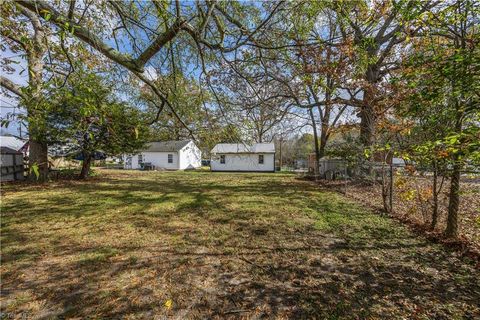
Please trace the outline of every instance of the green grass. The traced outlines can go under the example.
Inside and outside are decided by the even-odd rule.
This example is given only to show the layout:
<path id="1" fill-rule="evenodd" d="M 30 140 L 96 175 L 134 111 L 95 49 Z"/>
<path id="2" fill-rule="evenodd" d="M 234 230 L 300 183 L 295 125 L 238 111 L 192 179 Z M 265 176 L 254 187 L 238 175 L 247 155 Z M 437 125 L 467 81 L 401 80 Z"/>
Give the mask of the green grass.
<path id="1" fill-rule="evenodd" d="M 144 172 L 113 170 L 98 170 L 98 175 L 88 181 L 66 181 L 40 185 L 15 184 L 2 187 L 2 311 L 15 315 L 27 314 L 32 317 L 151 318 L 155 315 L 183 318 L 223 318 L 227 317 L 308 318 L 462 318 L 475 317 L 479 312 L 480 297 L 479 273 L 469 261 L 459 259 L 455 254 L 415 236 L 396 222 L 362 208 L 334 193 L 323 191 L 313 184 L 297 179 L 293 174 L 239 174 L 200 172 Z M 171 309 L 164 303 L 173 301 Z"/>

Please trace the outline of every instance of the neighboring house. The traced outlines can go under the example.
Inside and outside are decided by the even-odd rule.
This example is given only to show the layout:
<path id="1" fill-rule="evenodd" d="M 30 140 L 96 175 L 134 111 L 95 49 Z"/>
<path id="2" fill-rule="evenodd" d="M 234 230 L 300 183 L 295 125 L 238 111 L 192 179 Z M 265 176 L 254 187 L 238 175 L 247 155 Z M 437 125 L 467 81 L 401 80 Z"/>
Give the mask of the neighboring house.
<path id="1" fill-rule="evenodd" d="M 169 141 L 153 142 L 149 143 L 145 149 L 134 155 L 124 155 L 124 169 L 140 169 L 144 168 L 159 169 L 178 170 L 193 169 L 201 167 L 201 150 L 196 146 L 192 140 L 186 140 L 182 141 Z"/>
<path id="2" fill-rule="evenodd" d="M 273 143 L 258 143 L 251 146 L 243 144 L 217 144 L 211 151 L 212 158 L 210 163 L 211 171 L 234 171 L 257 172 L 275 172 L 275 147 Z"/>

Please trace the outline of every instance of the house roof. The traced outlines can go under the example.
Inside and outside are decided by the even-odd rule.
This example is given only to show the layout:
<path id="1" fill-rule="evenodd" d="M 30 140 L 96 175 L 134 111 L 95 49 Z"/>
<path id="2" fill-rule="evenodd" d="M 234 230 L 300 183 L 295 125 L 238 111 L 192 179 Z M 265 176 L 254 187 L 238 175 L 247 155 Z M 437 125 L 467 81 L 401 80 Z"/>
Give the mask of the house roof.
<path id="1" fill-rule="evenodd" d="M 189 143 L 192 141 L 190 140 L 184 140 L 180 141 L 158 141 L 147 144 L 147 148 L 141 151 L 148 152 L 176 152 L 180 150 L 184 147 Z"/>
<path id="2" fill-rule="evenodd" d="M 14 136 L 0 136 L 0 146 L 2 147 L 6 147 L 12 149 L 16 151 L 20 151 L 27 143 L 27 141 L 16 137 Z"/>
<path id="3" fill-rule="evenodd" d="M 251 145 L 241 144 L 228 144 L 222 143 L 224 144 L 217 144 L 211 151 L 211 153 L 268 153 L 275 153 L 275 145 L 272 143 L 259 143 Z"/>

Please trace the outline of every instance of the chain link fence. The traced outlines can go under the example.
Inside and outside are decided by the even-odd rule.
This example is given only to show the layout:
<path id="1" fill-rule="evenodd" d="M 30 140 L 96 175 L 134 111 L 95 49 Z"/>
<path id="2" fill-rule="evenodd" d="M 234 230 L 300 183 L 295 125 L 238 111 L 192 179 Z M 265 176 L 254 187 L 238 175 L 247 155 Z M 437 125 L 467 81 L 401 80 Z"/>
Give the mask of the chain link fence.
<path id="1" fill-rule="evenodd" d="M 450 183 L 450 178 L 453 168 L 446 166 L 436 169 L 432 166 L 422 166 L 414 164 L 389 162 L 361 161 L 350 162 L 340 159 L 324 159 L 318 162 L 318 169 L 310 168 L 309 172 L 305 177 L 316 181 L 326 187 L 342 193 L 359 202 L 382 211 L 410 221 L 438 232 L 445 230 L 449 203 Z M 459 220 L 460 234 L 473 242 L 480 244 L 480 170 L 478 166 L 471 165 L 466 167 L 461 171 Z"/>

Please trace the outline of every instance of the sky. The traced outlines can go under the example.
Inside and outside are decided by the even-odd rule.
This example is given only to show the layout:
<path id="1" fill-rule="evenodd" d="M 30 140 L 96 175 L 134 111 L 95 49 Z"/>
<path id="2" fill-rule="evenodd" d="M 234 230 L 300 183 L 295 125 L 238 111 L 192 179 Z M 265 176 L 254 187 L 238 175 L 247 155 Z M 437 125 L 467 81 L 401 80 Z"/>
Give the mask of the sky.
<path id="1" fill-rule="evenodd" d="M 0 70 L 2 76 L 3 76 L 20 86 L 26 85 L 28 80 L 27 78 L 26 65 L 26 61 L 17 54 L 13 53 L 7 48 L 5 51 L 0 51 L 0 61 L 3 61 L 4 58 L 8 58 L 17 61 L 19 64 L 11 66 L 16 68 L 14 73 L 8 74 L 2 70 Z M 0 118 L 3 119 L 9 114 L 13 112 L 17 113 L 20 112 L 25 112 L 18 108 L 18 104 L 16 99 L 5 95 L 2 88 L 0 95 Z M 2 127 L 1 130 L 2 134 L 9 133 L 9 134 L 18 135 L 19 133 L 19 124 L 17 121 L 13 121 L 7 128 Z M 22 127 L 23 132 L 25 128 Z"/>

